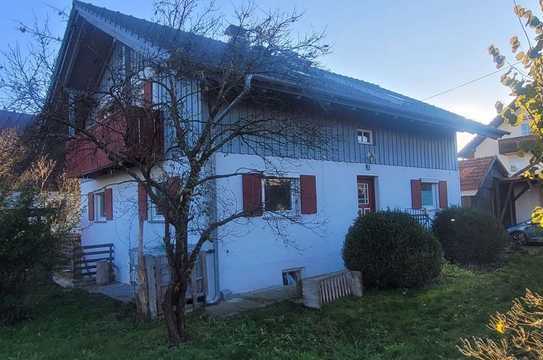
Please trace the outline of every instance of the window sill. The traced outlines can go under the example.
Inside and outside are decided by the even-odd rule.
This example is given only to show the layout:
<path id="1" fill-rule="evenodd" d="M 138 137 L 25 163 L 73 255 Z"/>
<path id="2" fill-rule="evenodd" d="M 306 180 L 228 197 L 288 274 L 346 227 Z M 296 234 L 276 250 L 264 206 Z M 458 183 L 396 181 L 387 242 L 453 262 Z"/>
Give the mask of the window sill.
<path id="1" fill-rule="evenodd" d="M 164 224 L 165 222 L 165 220 L 163 219 L 148 219 L 147 222 L 153 224 Z"/>
<path id="2" fill-rule="evenodd" d="M 280 220 L 289 221 L 294 220 L 296 221 L 301 219 L 302 214 L 296 213 L 268 213 L 270 212 L 266 213 L 262 216 L 262 219 L 267 220 L 276 221 Z"/>
<path id="3" fill-rule="evenodd" d="M 93 223 L 107 223 L 107 220 L 105 219 L 102 219 L 98 220 L 94 220 Z"/>

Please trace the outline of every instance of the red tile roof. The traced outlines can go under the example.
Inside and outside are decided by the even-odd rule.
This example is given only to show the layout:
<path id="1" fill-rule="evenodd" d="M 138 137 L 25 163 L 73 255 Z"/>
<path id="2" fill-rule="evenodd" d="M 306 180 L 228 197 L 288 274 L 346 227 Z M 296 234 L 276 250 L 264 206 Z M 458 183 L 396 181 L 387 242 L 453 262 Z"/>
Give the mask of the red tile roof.
<path id="1" fill-rule="evenodd" d="M 469 159 L 460 161 L 460 181 L 461 191 L 477 191 L 485 177 L 490 167 L 496 159 L 495 155 L 490 157 L 486 157 L 474 159 Z"/>

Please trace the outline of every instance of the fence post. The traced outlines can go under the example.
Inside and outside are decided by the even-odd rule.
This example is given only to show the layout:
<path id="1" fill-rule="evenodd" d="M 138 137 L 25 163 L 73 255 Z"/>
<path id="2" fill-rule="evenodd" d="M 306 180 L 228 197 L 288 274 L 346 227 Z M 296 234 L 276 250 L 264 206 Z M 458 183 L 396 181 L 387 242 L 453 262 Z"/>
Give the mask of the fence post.
<path id="1" fill-rule="evenodd" d="M 358 297 L 362 297 L 363 294 L 363 290 L 362 275 L 360 271 L 351 271 L 351 278 L 352 284 L 351 288 L 353 296 Z"/>

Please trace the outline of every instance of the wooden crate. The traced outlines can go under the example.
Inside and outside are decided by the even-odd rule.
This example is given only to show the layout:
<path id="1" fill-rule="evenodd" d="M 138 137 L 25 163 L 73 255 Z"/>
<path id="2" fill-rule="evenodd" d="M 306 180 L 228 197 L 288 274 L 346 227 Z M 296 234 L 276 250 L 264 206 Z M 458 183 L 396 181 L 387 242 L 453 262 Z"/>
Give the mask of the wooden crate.
<path id="1" fill-rule="evenodd" d="M 360 272 L 344 270 L 344 271 L 321 275 L 305 279 L 302 282 L 303 300 L 306 307 L 319 309 L 322 305 L 331 303 L 342 297 L 351 296 L 362 297 L 362 282 Z"/>
<path id="2" fill-rule="evenodd" d="M 148 288 L 149 304 L 150 314 L 152 318 L 161 317 L 163 313 L 162 305 L 166 291 L 171 281 L 171 274 L 166 256 L 156 256 L 146 255 L 145 260 Z M 196 261 L 194 271 L 192 272 L 190 282 L 186 294 L 186 301 L 192 303 L 193 310 L 200 304 L 205 304 L 207 292 L 207 279 L 205 259 L 205 253 L 202 253 Z"/>

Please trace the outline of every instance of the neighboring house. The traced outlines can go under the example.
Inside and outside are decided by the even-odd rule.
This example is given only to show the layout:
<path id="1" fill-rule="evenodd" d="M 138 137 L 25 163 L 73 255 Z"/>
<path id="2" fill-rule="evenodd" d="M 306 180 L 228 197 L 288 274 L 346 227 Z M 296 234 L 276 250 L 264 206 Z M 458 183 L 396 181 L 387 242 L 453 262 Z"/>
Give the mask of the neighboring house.
<path id="1" fill-rule="evenodd" d="M 295 143 L 287 149 L 271 149 L 265 154 L 268 160 L 278 164 L 286 175 L 280 179 L 261 179 L 252 175 L 217 180 L 217 198 L 209 202 L 210 212 L 221 210 L 221 196 L 228 194 L 233 201 L 227 206 L 243 209 L 244 199 L 251 203 L 255 200 L 266 204 L 263 213 L 228 225 L 217 232 L 218 241 L 207 245 L 208 301 L 218 299 L 221 294 L 239 293 L 283 284 L 282 271 L 288 268 L 303 267 L 305 276 L 335 271 L 343 267 L 341 252 L 345 234 L 358 214 L 389 208 L 432 212 L 438 209 L 460 204 L 460 186 L 456 150 L 456 131 L 466 131 L 499 138 L 503 132 L 366 82 L 317 69 L 311 74 L 320 86 L 298 93 L 290 87 L 288 93 L 283 92 L 284 87 L 274 87 L 278 79 L 258 79 L 273 93 L 308 101 L 323 100 L 334 105 L 325 109 L 316 105 L 308 109 L 307 116 L 322 122 L 334 136 L 326 150 L 304 154 Z M 75 152 L 67 155 L 69 172 L 81 178 L 81 192 L 87 199 L 84 205 L 81 222 L 83 245 L 114 243 L 116 280 L 127 283 L 133 281 L 134 251 L 137 245 L 138 212 L 146 218 L 144 238 L 147 252 L 160 252 L 163 227 L 160 211 L 143 196 L 136 184 L 126 182 L 128 175 L 111 167 L 107 159 L 82 157 Z M 70 17 L 55 78 L 56 85 L 62 80 L 68 89 L 97 82 L 99 87 L 104 80 L 98 79 L 104 66 L 115 62 L 130 63 L 145 40 L 157 46 L 185 35 L 167 33 L 175 31 L 143 20 L 76 1 Z M 232 142 L 213 158 L 216 174 L 230 173 L 240 168 L 265 170 L 265 163 L 241 142 Z M 275 207 L 285 207 L 294 213 L 319 223 L 317 231 L 285 222 L 286 231 L 293 246 L 279 239 L 266 223 Z M 193 102 L 195 110 L 203 108 L 207 99 L 201 91 L 194 91 Z M 160 97 L 159 90 L 145 88 L 148 97 Z M 240 116 L 242 109 L 235 109 L 230 116 Z M 198 82 L 190 82 L 191 86 L 198 90 Z M 92 52 L 83 44 L 93 44 Z M 304 196 L 292 190 L 299 187 Z M 165 143 L 169 128 L 165 125 Z"/>
<path id="2" fill-rule="evenodd" d="M 472 168 L 476 163 L 480 168 L 489 165 L 489 159 L 497 159 L 493 164 L 501 169 L 498 173 L 506 172 L 499 181 L 495 171 L 491 176 L 494 180 L 490 183 L 480 181 L 479 185 L 492 188 L 492 192 L 499 195 L 501 200 L 493 202 L 493 213 L 506 225 L 518 223 L 530 219 L 534 207 L 543 205 L 543 197 L 541 185 L 524 179 L 521 175 L 529 165 L 530 155 L 522 151 L 523 143 L 534 141 L 535 137 L 531 134 L 527 120 L 518 126 L 514 126 L 505 121 L 501 117 L 497 117 L 488 125 L 509 133 L 498 140 L 481 135 L 477 136 L 464 147 L 458 154 L 460 158 L 467 159 L 460 162 L 460 167 Z M 474 206 L 480 208 L 476 200 L 471 200 L 481 188 L 474 189 L 470 187 L 462 188 L 463 205 L 468 206 Z M 462 182 L 470 183 L 470 179 L 462 179 Z"/>
<path id="3" fill-rule="evenodd" d="M 462 206 L 474 208 L 491 215 L 497 218 L 501 216 L 502 204 L 504 203 L 506 191 L 499 191 L 503 190 L 500 186 L 508 176 L 508 172 L 499 159 L 495 156 L 490 156 L 481 158 L 461 160 L 459 164 L 460 174 L 460 182 L 462 202 Z M 508 206 L 504 214 L 504 223 L 510 223 L 513 221 L 511 211 L 512 206 Z"/>
<path id="4" fill-rule="evenodd" d="M 31 124 L 33 120 L 33 116 L 28 114 L 21 113 L 4 110 L 0 110 L 0 131 L 4 129 L 15 129 L 20 135 L 25 128 Z"/>

